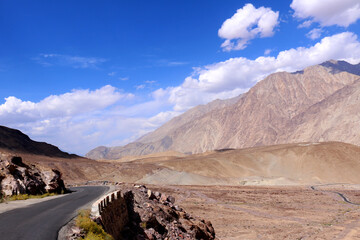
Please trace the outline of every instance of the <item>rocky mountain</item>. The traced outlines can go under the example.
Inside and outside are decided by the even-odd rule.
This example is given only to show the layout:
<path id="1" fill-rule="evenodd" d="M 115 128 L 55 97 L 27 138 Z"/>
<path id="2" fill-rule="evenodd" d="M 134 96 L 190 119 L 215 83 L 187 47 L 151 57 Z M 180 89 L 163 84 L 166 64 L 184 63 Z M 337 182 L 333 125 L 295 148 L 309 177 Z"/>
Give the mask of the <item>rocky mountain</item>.
<path id="1" fill-rule="evenodd" d="M 332 60 L 322 64 L 309 67 L 303 70 L 294 73 L 280 72 L 272 74 L 263 80 L 259 82 L 246 93 L 234 99 L 222 101 L 224 105 L 218 104 L 216 108 L 207 106 L 205 112 L 198 111 L 199 107 L 194 108 L 172 120 L 153 132 L 146 135 L 135 142 L 122 147 L 107 148 L 103 147 L 90 151 L 86 156 L 95 159 L 103 158 L 115 159 L 128 155 L 140 155 L 171 150 L 186 153 L 199 153 L 214 149 L 231 148 L 240 148 L 292 142 L 309 141 L 342 141 L 354 144 L 360 145 L 360 141 L 354 130 L 359 128 L 360 118 L 359 114 L 358 87 L 357 81 L 360 77 L 360 64 L 353 65 L 343 61 L 336 61 Z"/>
<path id="2" fill-rule="evenodd" d="M 30 139 L 29 137 L 18 130 L 9 128 L 4 126 L 0 126 L 0 149 L 13 152 L 20 153 L 18 152 L 24 153 L 28 153 L 32 154 L 43 155 L 52 157 L 69 158 L 78 157 L 78 156 L 61 151 L 58 147 L 52 145 L 44 142 L 37 142 Z"/>
<path id="3" fill-rule="evenodd" d="M 352 84 L 348 85 L 321 101 L 313 105 L 305 111 L 289 121 L 288 126 L 289 131 L 279 138 L 279 142 L 290 141 L 290 142 L 299 141 L 322 141 L 330 139 L 335 139 L 339 141 L 352 143 L 360 145 L 360 82 L 360 78 Z"/>
<path id="4" fill-rule="evenodd" d="M 172 119 L 159 128 L 154 131 L 143 136 L 136 141 L 125 146 L 114 147 L 110 148 L 103 146 L 98 147 L 90 151 L 86 156 L 93 159 L 116 159 L 124 156 L 139 155 L 145 155 L 150 154 L 154 152 L 165 152 L 171 144 L 172 139 L 168 137 L 169 133 L 174 129 L 180 128 L 182 126 L 214 110 L 223 108 L 235 104 L 242 96 L 243 95 L 233 98 L 225 100 L 216 100 L 209 103 L 205 105 L 200 105 L 193 108 L 183 114 Z M 155 148 L 158 151 L 154 151 Z"/>

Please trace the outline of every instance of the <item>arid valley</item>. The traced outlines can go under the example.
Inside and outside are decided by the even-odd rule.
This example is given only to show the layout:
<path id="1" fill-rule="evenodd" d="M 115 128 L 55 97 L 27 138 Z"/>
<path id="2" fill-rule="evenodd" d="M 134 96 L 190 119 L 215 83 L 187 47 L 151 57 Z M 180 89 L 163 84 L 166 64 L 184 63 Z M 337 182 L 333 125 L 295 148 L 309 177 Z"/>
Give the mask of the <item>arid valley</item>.
<path id="1" fill-rule="evenodd" d="M 18 0 L 0 2 L 0 84 L 0 240 L 292 240 L 360 240 L 360 0 L 291 0 L 287 1 L 197 0 L 68 1 L 31 1 Z"/>

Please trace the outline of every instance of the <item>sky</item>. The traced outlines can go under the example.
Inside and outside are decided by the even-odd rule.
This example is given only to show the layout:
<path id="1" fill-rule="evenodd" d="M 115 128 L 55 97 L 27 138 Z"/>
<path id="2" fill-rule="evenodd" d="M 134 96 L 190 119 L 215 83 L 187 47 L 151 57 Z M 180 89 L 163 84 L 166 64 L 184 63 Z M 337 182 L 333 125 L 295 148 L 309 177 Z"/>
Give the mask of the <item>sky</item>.
<path id="1" fill-rule="evenodd" d="M 205 104 L 216 99 L 224 99 L 234 97 L 245 92 L 268 75 L 275 72 L 284 71 L 292 72 L 332 59 L 349 61 L 354 64 L 360 62 L 360 0 L 280 0 L 276 1 L 264 0 L 251 1 L 233 0 L 129 0 L 113 1 L 77 0 L 51 1 L 47 0 L 31 1 L 0 1 L 0 125 L 18 129 L 37 141 L 47 141 L 65 151 L 82 155 L 98 146 L 117 146 L 126 144 L 155 129 L 170 119 L 199 104 Z"/>

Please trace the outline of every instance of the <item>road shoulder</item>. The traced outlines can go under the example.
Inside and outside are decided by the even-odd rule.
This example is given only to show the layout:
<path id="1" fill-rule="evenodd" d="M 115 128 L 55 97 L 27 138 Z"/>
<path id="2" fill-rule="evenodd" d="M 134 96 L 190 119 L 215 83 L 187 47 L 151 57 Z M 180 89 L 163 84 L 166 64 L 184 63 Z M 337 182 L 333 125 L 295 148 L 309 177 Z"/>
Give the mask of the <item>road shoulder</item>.
<path id="1" fill-rule="evenodd" d="M 11 210 L 19 208 L 23 208 L 31 205 L 34 204 L 50 200 L 61 197 L 66 196 L 66 194 L 62 194 L 62 195 L 51 196 L 39 199 L 32 199 L 22 200 L 10 201 L 2 203 L 0 203 L 0 214 Z"/>

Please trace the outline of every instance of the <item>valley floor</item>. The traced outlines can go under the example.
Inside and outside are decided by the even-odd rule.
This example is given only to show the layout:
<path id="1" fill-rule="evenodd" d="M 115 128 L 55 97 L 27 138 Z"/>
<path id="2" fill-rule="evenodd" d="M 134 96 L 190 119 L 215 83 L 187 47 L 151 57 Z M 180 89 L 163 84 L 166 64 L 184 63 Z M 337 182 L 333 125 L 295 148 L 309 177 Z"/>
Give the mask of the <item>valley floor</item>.
<path id="1" fill-rule="evenodd" d="M 176 197 L 176 203 L 192 214 L 211 221 L 215 229 L 217 238 L 229 240 L 234 239 L 360 239 L 360 204 L 360 185 L 339 185 L 319 185 L 314 190 L 309 186 L 274 187 L 260 186 L 240 186 L 171 186 L 147 185 L 149 189 L 163 192 Z M 336 192 L 343 194 L 352 204 L 346 203 Z"/>

